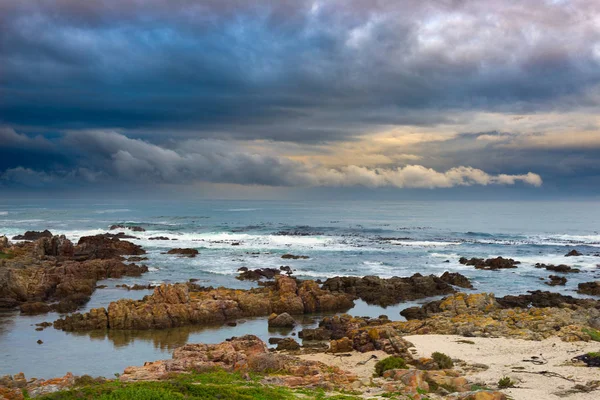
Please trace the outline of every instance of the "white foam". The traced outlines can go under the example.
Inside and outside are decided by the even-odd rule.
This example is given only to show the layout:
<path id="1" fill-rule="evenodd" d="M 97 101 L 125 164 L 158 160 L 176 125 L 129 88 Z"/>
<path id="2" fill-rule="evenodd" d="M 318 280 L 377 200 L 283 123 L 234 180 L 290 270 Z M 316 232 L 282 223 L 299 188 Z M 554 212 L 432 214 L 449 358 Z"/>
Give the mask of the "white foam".
<path id="1" fill-rule="evenodd" d="M 105 214 L 116 213 L 125 212 L 129 212 L 132 210 L 128 209 L 109 209 L 105 210 L 98 210 L 93 212 L 96 214 Z"/>
<path id="2" fill-rule="evenodd" d="M 8 215 L 8 212 L 6 211 L 0 211 L 0 215 L 4 215 L 2 216 Z"/>
<path id="3" fill-rule="evenodd" d="M 253 211 L 257 211 L 261 209 L 259 208 L 236 208 L 232 209 L 228 209 L 224 211 L 235 212 L 242 212 Z"/>
<path id="4" fill-rule="evenodd" d="M 416 247 L 439 247 L 456 246 L 461 245 L 461 243 L 455 242 L 431 241 L 411 241 L 393 240 L 389 243 L 396 245 Z"/>

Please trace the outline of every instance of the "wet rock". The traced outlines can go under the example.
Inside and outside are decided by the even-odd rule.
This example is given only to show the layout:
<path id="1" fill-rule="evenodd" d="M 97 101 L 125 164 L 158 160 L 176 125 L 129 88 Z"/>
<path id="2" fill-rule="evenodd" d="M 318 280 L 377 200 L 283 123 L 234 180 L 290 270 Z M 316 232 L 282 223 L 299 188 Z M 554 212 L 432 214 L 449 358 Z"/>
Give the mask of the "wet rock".
<path id="1" fill-rule="evenodd" d="M 147 253 L 140 246 L 127 241 L 101 234 L 102 235 L 86 236 L 80 238 L 77 245 L 74 250 L 74 258 L 78 260 L 107 259 L 116 258 L 126 255 L 141 255 Z"/>
<path id="2" fill-rule="evenodd" d="M 459 273 L 451 273 L 447 271 L 439 278 L 443 281 L 452 285 L 464 288 L 472 289 L 473 287 L 469 279 L 461 274 Z"/>
<path id="3" fill-rule="evenodd" d="M 538 308 L 549 307 L 567 307 L 578 306 L 584 308 L 600 308 L 600 303 L 594 300 L 586 299 L 581 299 L 556 293 L 541 291 L 530 291 L 529 294 L 516 296 L 508 295 L 497 299 L 498 303 L 504 308 L 525 308 L 534 307 Z"/>
<path id="4" fill-rule="evenodd" d="M 511 269 L 516 268 L 520 262 L 513 259 L 500 257 L 493 258 L 489 259 L 475 258 L 468 259 L 462 256 L 459 260 L 460 263 L 464 265 L 474 266 L 476 269 L 489 270 Z"/>
<path id="5" fill-rule="evenodd" d="M 101 309 L 105 312 L 94 316 L 89 313 L 71 315 L 55 322 L 55 327 L 66 330 L 85 330 L 92 326 L 100 326 L 104 323 L 104 328 L 115 329 L 160 329 L 187 325 L 224 323 L 244 317 L 267 316 L 273 313 L 298 314 L 342 310 L 346 310 L 352 307 L 352 300 L 344 294 L 335 294 L 322 290 L 313 281 L 303 281 L 299 288 L 294 279 L 281 275 L 276 277 L 274 286 L 248 290 L 199 288 L 189 284 L 163 285 L 156 288 L 153 294 L 141 300 L 124 299 L 110 303 L 108 310 Z M 101 321 L 95 321 L 98 316 Z"/>
<path id="6" fill-rule="evenodd" d="M 39 341 L 38 339 L 36 343 L 40 345 L 43 344 L 43 341 L 39 339 Z"/>
<path id="7" fill-rule="evenodd" d="M 156 237 L 152 237 L 148 238 L 148 240 L 157 241 L 155 240 L 161 241 L 172 240 L 168 237 L 162 236 L 158 236 Z"/>
<path id="8" fill-rule="evenodd" d="M 581 271 L 578 269 L 576 269 L 569 266 L 563 264 L 557 265 L 549 265 L 537 263 L 535 266 L 537 268 L 544 268 L 549 271 L 557 272 L 562 273 L 578 273 Z"/>
<path id="9" fill-rule="evenodd" d="M 124 229 L 128 229 L 135 232 L 145 232 L 145 229 L 141 227 L 137 226 L 122 225 L 120 224 L 118 225 L 113 225 L 108 229 L 111 230 Z"/>
<path id="10" fill-rule="evenodd" d="M 586 354 L 574 357 L 574 359 L 584 362 L 588 367 L 600 367 L 600 353 L 588 353 Z"/>
<path id="11" fill-rule="evenodd" d="M 20 308 L 21 314 L 27 315 L 31 315 L 44 314 L 49 312 L 52 310 L 50 306 L 43 302 L 27 302 L 22 304 L 21 304 Z"/>
<path id="12" fill-rule="evenodd" d="M 257 281 L 263 279 L 273 279 L 275 276 L 280 274 L 280 270 L 273 268 L 264 268 L 260 269 L 250 270 L 246 267 L 243 267 L 237 270 L 241 273 L 237 276 L 237 279 L 242 280 L 252 280 Z"/>
<path id="13" fill-rule="evenodd" d="M 277 314 L 274 313 L 269 316 L 268 321 L 268 326 L 275 328 L 292 328 L 296 325 L 296 321 L 294 319 L 291 315 L 287 313 Z"/>
<path id="14" fill-rule="evenodd" d="M 280 257 L 283 259 L 295 259 L 293 260 L 302 259 L 308 259 L 311 257 L 307 256 L 299 255 L 287 254 L 285 254 Z"/>
<path id="15" fill-rule="evenodd" d="M 567 280 L 567 278 L 554 275 L 550 275 L 549 277 L 550 281 L 544 283 L 550 286 L 555 286 L 559 285 L 563 286 L 566 284 Z"/>
<path id="16" fill-rule="evenodd" d="M 45 230 L 41 232 L 35 231 L 28 231 L 21 235 L 20 235 L 15 236 L 11 239 L 16 240 L 35 241 L 42 238 L 50 238 L 54 235 L 50 232 L 51 231 Z"/>
<path id="17" fill-rule="evenodd" d="M 295 351 L 300 349 L 300 346 L 296 340 L 292 338 L 284 338 L 280 340 L 279 340 L 277 344 L 277 348 L 275 348 L 279 351 L 283 350 L 290 351 Z"/>
<path id="18" fill-rule="evenodd" d="M 384 307 L 405 301 L 414 300 L 426 297 L 448 294 L 455 292 L 454 288 L 449 284 L 440 278 L 433 275 L 425 276 L 420 274 L 416 274 L 410 277 L 404 278 L 396 277 L 385 279 L 376 276 L 354 277 L 340 277 L 330 278 L 326 280 L 322 287 L 332 292 L 344 292 L 361 299 L 370 304 L 376 304 Z"/>
<path id="19" fill-rule="evenodd" d="M 199 253 L 199 251 L 195 249 L 187 248 L 178 248 L 174 249 L 168 250 L 166 254 L 176 255 L 189 257 L 191 258 L 196 257 Z"/>
<path id="20" fill-rule="evenodd" d="M 595 282 L 591 282 L 579 283 L 577 292 L 581 294 L 591 295 L 596 296 L 600 296 L 600 281 L 593 281 Z"/>
<path id="21" fill-rule="evenodd" d="M 323 327 L 321 327 L 314 329 L 310 328 L 306 328 L 299 332 L 298 336 L 304 340 L 313 341 L 318 341 L 329 340 L 333 332 Z"/>
<path id="22" fill-rule="evenodd" d="M 575 256 L 582 256 L 583 254 L 574 249 L 565 254 L 566 257 Z"/>

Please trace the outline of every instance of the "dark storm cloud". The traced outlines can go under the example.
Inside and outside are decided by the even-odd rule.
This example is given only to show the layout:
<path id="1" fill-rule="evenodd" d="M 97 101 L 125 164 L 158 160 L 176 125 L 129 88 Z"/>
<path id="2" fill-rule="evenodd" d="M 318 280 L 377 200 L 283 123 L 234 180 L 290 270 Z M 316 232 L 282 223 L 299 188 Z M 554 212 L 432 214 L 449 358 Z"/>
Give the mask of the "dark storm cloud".
<path id="1" fill-rule="evenodd" d="M 15 161 L 0 174 L 0 186 L 11 187 L 58 187 L 97 184 L 191 184 L 203 182 L 272 186 L 322 186 L 335 187 L 358 186 L 373 188 L 382 187 L 411 188 L 449 188 L 458 186 L 489 185 L 511 185 L 522 183 L 538 187 L 543 183 L 540 176 L 533 173 L 491 175 L 479 169 L 461 166 L 439 171 L 419 165 L 409 165 L 393 168 L 369 168 L 353 165 L 331 168 L 293 160 L 285 157 L 261 154 L 236 145 L 232 142 L 211 139 L 171 141 L 168 146 L 161 146 L 110 131 L 79 131 L 54 139 L 46 154 L 39 154 L 41 160 L 48 160 L 54 157 L 54 147 L 68 160 L 64 165 L 45 166 L 41 170 Z M 16 140 L 32 140 L 13 132 Z"/>
<path id="2" fill-rule="evenodd" d="M 517 2 L 493 1 L 282 1 L 278 2 L 129 0 L 93 2 L 71 0 L 27 2 L 0 0 L 0 119 L 5 124 L 30 128 L 83 129 L 110 127 L 136 128 L 159 135 L 205 137 L 222 138 L 261 138 L 298 142 L 307 141 L 340 140 L 379 125 L 428 125 L 450 120 L 449 113 L 458 110 L 493 110 L 514 111 L 571 108 L 585 102 L 582 93 L 600 83 L 598 14 L 600 7 L 596 1 L 537 1 Z"/>

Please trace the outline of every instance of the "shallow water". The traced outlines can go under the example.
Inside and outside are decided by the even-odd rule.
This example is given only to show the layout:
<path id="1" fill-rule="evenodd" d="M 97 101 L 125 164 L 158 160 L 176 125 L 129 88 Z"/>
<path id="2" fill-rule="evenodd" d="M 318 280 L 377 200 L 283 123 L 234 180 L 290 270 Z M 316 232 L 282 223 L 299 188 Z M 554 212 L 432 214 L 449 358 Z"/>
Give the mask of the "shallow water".
<path id="1" fill-rule="evenodd" d="M 129 291 L 114 287 L 118 284 L 182 282 L 195 277 L 203 285 L 249 288 L 256 284 L 235 279 L 237 269 L 243 266 L 253 268 L 291 266 L 300 278 L 325 278 L 338 275 L 408 276 L 417 273 L 438 275 L 447 270 L 460 272 L 472 279 L 477 291 L 490 291 L 499 295 L 523 293 L 535 289 L 559 291 L 574 295 L 577 283 L 599 279 L 600 256 L 600 205 L 596 202 L 311 202 L 206 201 L 192 202 L 117 202 L 89 204 L 75 201 L 65 202 L 12 203 L 4 201 L 0 205 L 0 234 L 11 236 L 30 230 L 49 229 L 75 240 L 81 236 L 105 232 L 111 224 L 123 223 L 143 226 L 147 232 L 127 232 L 139 238 L 132 240 L 148 250 L 150 272 L 141 277 L 104 281 L 108 288 L 96 291 L 84 309 L 103 306 L 118 298 L 141 298 L 151 291 Z M 127 366 L 169 357 L 172 349 L 187 342 L 217 343 L 231 336 L 253 333 L 265 339 L 277 333 L 269 333 L 264 318 L 250 320 L 235 327 L 181 328 L 164 331 L 93 333 L 74 334 L 57 331 L 52 328 L 37 333 L 33 324 L 58 319 L 58 314 L 27 318 L 11 312 L 0 314 L 0 374 L 24 371 L 28 376 L 49 377 L 71 372 L 110 376 Z M 501 271 L 480 271 L 457 263 L 460 257 L 512 257 L 522 262 L 518 269 Z M 533 268 L 537 262 L 572 265 L 582 269 L 581 274 L 569 274 L 567 286 L 550 288 L 539 278 L 548 278 L 549 271 Z M 383 309 L 358 302 L 350 314 L 374 316 L 383 314 L 398 320 L 400 310 L 413 304 L 401 304 Z M 192 247 L 200 250 L 200 256 L 191 259 L 162 254 L 173 247 Z M 286 253 L 310 256 L 305 260 L 283 260 L 280 256 Z M 564 254 L 575 247 L 585 256 L 564 258 Z M 152 241 L 147 239 L 165 235 L 178 241 Z M 304 322 L 314 326 L 316 316 L 311 316 Z"/>

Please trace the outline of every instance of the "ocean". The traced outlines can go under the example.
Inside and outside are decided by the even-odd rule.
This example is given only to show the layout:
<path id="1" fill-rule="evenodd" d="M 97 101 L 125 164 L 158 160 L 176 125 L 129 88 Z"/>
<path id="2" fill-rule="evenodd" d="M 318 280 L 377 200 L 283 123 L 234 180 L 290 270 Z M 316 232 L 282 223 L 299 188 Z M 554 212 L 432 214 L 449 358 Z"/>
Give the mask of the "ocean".
<path id="1" fill-rule="evenodd" d="M 141 298 L 151 291 L 130 291 L 114 287 L 119 284 L 176 283 L 195 278 L 200 285 L 250 288 L 257 284 L 235 279 L 239 267 L 256 268 L 290 266 L 298 278 L 321 279 L 336 276 L 409 276 L 415 273 L 440 275 L 445 271 L 458 272 L 470 278 L 477 291 L 494 293 L 498 296 L 524 293 L 529 290 L 552 290 L 574 295 L 578 283 L 600 279 L 600 201 L 342 201 L 134 201 L 26 200 L 21 202 L 0 200 L 0 233 L 11 237 L 29 230 L 49 229 L 55 234 L 63 234 L 75 242 L 82 236 L 107 232 L 112 224 L 141 226 L 146 232 L 125 232 L 138 238 L 129 240 L 143 246 L 148 252 L 150 271 L 138 278 L 111 279 L 103 282 L 109 288 L 97 290 L 83 310 L 104 306 L 120 298 Z M 0 313 L 0 374 L 23 372 L 30 377 L 48 378 L 66 373 L 112 376 L 128 366 L 168 357 L 174 348 L 188 342 L 217 343 L 231 336 L 253 333 L 265 339 L 278 333 L 268 331 L 264 318 L 251 319 L 235 327 L 194 327 L 171 329 L 165 331 L 66 333 L 49 328 L 41 332 L 35 331 L 35 323 L 60 318 L 56 313 L 28 318 L 11 311 Z M 522 262 L 516 270 L 484 271 L 457 262 L 463 257 L 510 257 Z M 580 274 L 569 274 L 566 287 L 545 286 L 550 271 L 534 268 L 535 263 L 566 264 L 582 269 Z M 386 313 L 393 320 L 401 319 L 399 311 L 415 303 L 400 304 L 384 309 L 358 301 L 351 314 L 375 316 Z M 174 247 L 195 248 L 201 253 L 195 258 L 180 258 L 162 253 Z M 297 330 L 318 324 L 319 316 L 307 316 Z M 280 258 L 285 253 L 310 257 L 296 260 Z M 574 247 L 584 255 L 566 258 L 565 254 Z M 165 236 L 175 240 L 148 240 L 158 236 Z"/>

